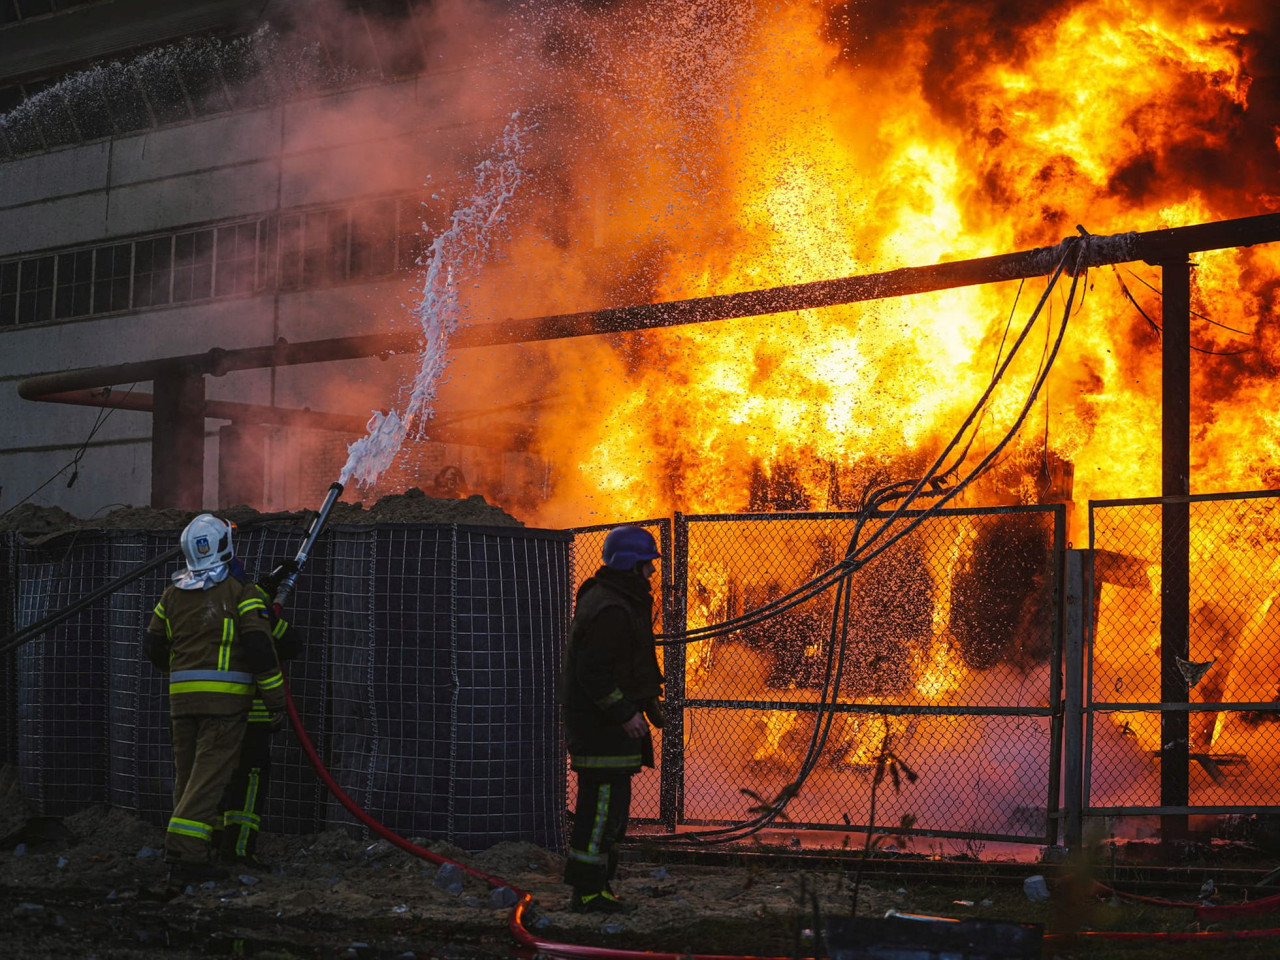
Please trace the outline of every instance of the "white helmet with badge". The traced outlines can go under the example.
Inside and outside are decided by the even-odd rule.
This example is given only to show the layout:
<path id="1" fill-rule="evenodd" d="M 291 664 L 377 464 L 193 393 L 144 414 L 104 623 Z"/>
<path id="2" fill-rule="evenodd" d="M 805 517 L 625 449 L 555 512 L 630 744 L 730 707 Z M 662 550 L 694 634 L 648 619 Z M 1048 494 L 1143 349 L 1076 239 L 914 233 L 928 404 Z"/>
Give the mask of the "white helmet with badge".
<path id="1" fill-rule="evenodd" d="M 235 555 L 232 533 L 234 529 L 233 525 L 206 512 L 196 517 L 185 527 L 180 536 L 180 545 L 186 561 L 187 570 L 181 570 L 174 574 L 173 582 L 182 589 L 206 588 L 225 579 L 228 569 L 228 565 Z"/>

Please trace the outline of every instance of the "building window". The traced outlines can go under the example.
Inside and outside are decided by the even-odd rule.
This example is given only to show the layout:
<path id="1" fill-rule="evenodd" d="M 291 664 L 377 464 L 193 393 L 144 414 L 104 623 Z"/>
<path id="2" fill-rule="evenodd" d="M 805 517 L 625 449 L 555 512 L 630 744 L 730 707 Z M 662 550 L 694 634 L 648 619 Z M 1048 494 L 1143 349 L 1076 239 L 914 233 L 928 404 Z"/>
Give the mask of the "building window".
<path id="1" fill-rule="evenodd" d="M 347 213 L 345 209 L 325 210 L 306 214 L 304 224 L 302 271 L 302 284 L 307 287 L 320 286 L 346 278 L 348 258 L 348 240 L 349 234 Z"/>
<path id="2" fill-rule="evenodd" d="M 18 298 L 20 264 L 16 261 L 0 264 L 0 327 L 16 324 L 16 317 Z"/>
<path id="3" fill-rule="evenodd" d="M 396 267 L 395 250 L 396 226 L 394 200 L 357 205 L 352 212 L 350 227 L 350 269 L 349 274 L 351 278 L 371 278 L 385 276 L 394 272 Z"/>
<path id="4" fill-rule="evenodd" d="M 94 255 L 93 312 L 104 313 L 129 309 L 132 272 L 132 260 L 133 244 L 125 243 L 96 248 Z"/>
<path id="5" fill-rule="evenodd" d="M 172 236 L 136 242 L 133 275 L 133 301 L 135 308 L 168 304 L 171 299 Z"/>
<path id="6" fill-rule="evenodd" d="M 398 223 L 397 228 L 397 268 L 403 271 L 411 271 L 424 259 L 429 245 L 429 238 L 424 228 L 424 204 L 416 199 L 405 198 L 398 201 L 397 206 Z"/>
<path id="7" fill-rule="evenodd" d="M 216 232 L 216 259 L 214 296 L 219 297 L 252 292 L 254 288 L 257 256 L 257 222 L 218 228 Z"/>
<path id="8" fill-rule="evenodd" d="M 414 269 L 427 250 L 431 235 L 423 229 L 424 205 L 416 199 L 392 198 L 273 216 L 147 238 L 0 261 L 0 326 L 76 318 L 265 291 L 287 291 L 318 287 L 351 279 L 372 280 Z"/>
<path id="9" fill-rule="evenodd" d="M 62 319 L 90 315 L 92 310 L 93 251 L 88 250 L 58 255 L 57 261 L 57 276 L 55 318 Z"/>
<path id="10" fill-rule="evenodd" d="M 279 220 L 273 216 L 259 221 L 258 238 L 258 268 L 256 290 L 274 290 L 276 286 L 277 266 L 277 244 L 279 237 Z"/>
<path id="11" fill-rule="evenodd" d="M 280 290 L 295 290 L 301 286 L 302 271 L 301 267 L 302 245 L 302 218 L 298 216 L 282 216 L 279 221 L 279 257 L 278 280 Z"/>
<path id="12" fill-rule="evenodd" d="M 212 286 L 214 233 L 211 229 L 176 235 L 174 242 L 173 267 L 173 302 L 179 302 L 210 298 Z"/>
<path id="13" fill-rule="evenodd" d="M 51 319 L 54 289 L 55 257 L 46 256 L 21 261 L 19 280 L 18 314 L 17 319 L 18 324 L 39 322 Z"/>

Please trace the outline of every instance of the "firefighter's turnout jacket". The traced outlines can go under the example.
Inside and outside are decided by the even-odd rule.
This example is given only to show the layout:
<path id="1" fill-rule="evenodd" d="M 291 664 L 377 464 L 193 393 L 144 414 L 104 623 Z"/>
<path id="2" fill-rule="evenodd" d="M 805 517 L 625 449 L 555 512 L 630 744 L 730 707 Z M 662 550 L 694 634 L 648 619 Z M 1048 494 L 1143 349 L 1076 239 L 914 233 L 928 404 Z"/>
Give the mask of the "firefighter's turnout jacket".
<path id="1" fill-rule="evenodd" d="M 270 637 L 272 626 L 264 594 L 254 585 L 230 576 L 207 590 L 182 590 L 173 585 L 167 588 L 155 608 L 143 648 L 154 666 L 169 674 L 170 713 L 172 717 L 200 715 L 227 715 L 250 711 L 259 692 L 266 710 L 276 713 L 285 709 L 283 682 Z"/>
<path id="2" fill-rule="evenodd" d="M 661 695 L 663 679 L 657 660 L 653 631 L 653 599 L 648 579 L 635 572 L 602 567 L 579 588 L 567 645 L 561 689 L 567 743 L 573 769 L 580 772 L 633 774 L 643 766 L 653 766 L 653 744 L 647 732 L 640 738 L 630 738 L 621 726 L 638 712 L 655 713 L 654 701 Z"/>

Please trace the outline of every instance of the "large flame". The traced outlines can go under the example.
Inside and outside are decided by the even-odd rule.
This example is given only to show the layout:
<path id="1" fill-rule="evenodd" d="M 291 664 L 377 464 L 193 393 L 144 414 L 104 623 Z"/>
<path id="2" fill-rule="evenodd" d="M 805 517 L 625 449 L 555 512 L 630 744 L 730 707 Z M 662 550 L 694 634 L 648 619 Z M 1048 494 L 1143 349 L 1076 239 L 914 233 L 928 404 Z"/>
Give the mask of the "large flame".
<path id="1" fill-rule="evenodd" d="M 574 27 L 601 50 L 615 45 L 605 90 L 584 84 L 574 108 L 609 135 L 572 141 L 583 151 L 569 175 L 569 236 L 542 305 L 585 305 L 592 296 L 634 301 L 639 276 L 654 300 L 724 293 L 1057 243 L 1080 225 L 1095 233 L 1151 229 L 1266 211 L 1276 188 L 1276 129 L 1250 105 L 1251 72 L 1262 63 L 1243 7 L 1095 2 L 1051 5 L 1003 24 L 982 4 L 909 5 L 888 24 L 856 5 L 763 5 L 709 29 L 694 4 L 659 4 L 670 15 L 632 19 L 624 12 Z M 578 523 L 586 511 L 607 518 L 748 508 L 753 477 L 785 474 L 803 496 L 789 505 L 832 508 L 832 467 L 843 473 L 846 499 L 871 473 L 911 473 L 908 465 L 937 451 L 981 392 L 1003 348 L 1017 286 L 1005 284 L 840 308 L 682 328 L 630 340 L 621 354 L 577 344 L 552 350 L 564 388 L 580 390 L 582 400 L 542 419 L 539 448 L 560 470 L 557 492 L 536 520 Z M 1158 324 L 1160 271 L 1140 264 L 1096 271 L 1043 400 L 1026 423 L 1015 455 L 1032 471 L 1047 449 L 1075 465 L 1074 499 L 1159 493 L 1159 335 L 1122 294 L 1122 282 Z M 1256 488 L 1264 483 L 1280 430 L 1273 399 L 1276 345 L 1267 334 L 1280 252 L 1266 247 L 1197 256 L 1194 309 L 1214 321 L 1194 320 L 1195 375 L 1197 429 L 1193 483 L 1197 490 Z M 994 443 L 1012 421 L 1043 355 L 1044 338 L 1062 310 L 1059 296 L 991 404 L 975 449 Z M 1023 290 L 1011 323 L 1016 332 L 1043 285 Z M 1004 478 L 1001 499 L 1035 500 L 1034 488 Z M 531 235 L 522 250 L 527 261 L 547 261 Z M 1257 437 L 1245 451 L 1228 438 Z"/>
<path id="2" fill-rule="evenodd" d="M 532 316 L 759 289 L 1051 245 L 1079 231 L 1114 235 L 1280 210 L 1279 14 L 1255 1 L 1064 0 L 1021 4 L 909 0 L 896 4 L 652 0 L 643 3 L 530 5 L 474 99 L 519 103 L 539 124 L 529 165 L 531 191 L 513 207 L 507 257 L 464 294 L 472 317 Z M 918 476 L 962 423 L 1045 290 L 1040 279 L 608 338 L 585 338 L 522 348 L 515 360 L 471 362 L 453 389 L 473 400 L 529 401 L 537 413 L 531 449 L 552 466 L 551 482 L 529 497 L 506 492 L 505 504 L 531 524 L 560 527 L 688 512 L 851 508 L 871 485 Z M 1161 270 L 1139 262 L 1090 272 L 1046 387 L 997 465 L 965 494 L 962 505 L 1159 495 Z M 1280 487 L 1280 337 L 1275 336 L 1280 244 L 1197 254 L 1193 275 L 1192 492 Z M 927 560 L 933 626 L 910 652 L 909 683 L 861 699 L 944 701 L 973 692 L 951 631 L 952 586 L 974 542 L 961 530 L 952 554 Z M 1246 686 L 1237 667 L 1260 650 L 1270 598 L 1242 614 L 1247 627 L 1224 625 L 1235 597 L 1209 588 L 1193 637 L 1193 658 L 1222 660 L 1193 696 L 1273 696 Z M 1064 315 L 1065 284 L 1055 292 L 978 422 L 969 462 L 989 453 L 1016 421 Z M 711 623 L 743 608 L 732 597 L 754 573 L 692 550 L 689 625 Z M 1123 657 L 1150 662 L 1160 640 L 1148 609 L 1159 588 L 1158 556 L 1143 576 L 1127 609 L 1133 630 L 1115 654 L 1099 648 L 1099 672 L 1122 681 Z M 726 670 L 757 669 L 702 642 L 689 650 L 690 688 L 713 688 Z M 801 741 L 802 717 L 780 716 L 760 732 L 762 757 Z M 875 739 L 852 720 L 835 734 L 847 758 L 865 758 Z M 796 549 L 790 569 L 769 571 L 774 584 L 793 585 L 809 575 L 812 550 Z M 1116 721 L 1148 751 L 1159 744 L 1150 714 Z M 1148 670 L 1122 696 L 1158 699 L 1158 676 Z M 1206 558 L 1232 544 L 1206 533 L 1196 547 Z M 1197 736 L 1211 747 L 1224 733 L 1212 714 Z M 1073 510 L 1069 539 L 1084 544 L 1084 509 Z M 1274 521 L 1261 521 L 1254 544 L 1280 540 Z M 1158 542 L 1158 515 L 1143 519 L 1148 540 Z"/>
<path id="3" fill-rule="evenodd" d="M 542 265 L 546 279 L 514 314 L 721 294 L 1054 244 L 1080 227 L 1096 235 L 1177 226 L 1269 211 L 1278 207 L 1278 110 L 1269 93 L 1254 105 L 1254 75 L 1272 68 L 1276 33 L 1253 5 L 1081 0 L 1021 8 L 996 3 L 816 4 L 647 4 L 555 26 L 556 43 L 592 54 L 557 76 L 576 122 L 551 214 L 514 245 L 514 262 Z M 1038 282 L 1000 284 L 757 319 L 685 326 L 611 344 L 574 342 L 546 348 L 558 391 L 577 400 L 545 412 L 538 425 L 538 451 L 557 467 L 557 487 L 532 520 L 553 525 L 692 512 L 849 507 L 873 481 L 916 475 L 958 428 L 1045 287 Z M 1160 494 L 1160 270 L 1132 263 L 1091 273 L 1048 385 L 1003 461 L 968 497 L 968 503 L 1035 502 L 1069 493 L 1041 476 L 1050 463 L 1073 465 L 1072 500 Z M 1193 279 L 1193 492 L 1262 488 L 1280 481 L 1275 307 L 1280 251 L 1273 246 L 1199 254 Z M 974 458 L 987 452 L 1014 423 L 1064 313 L 1059 290 L 987 408 L 973 445 Z M 914 653 L 912 698 L 942 702 L 966 680 L 946 627 L 954 555 L 937 570 L 933 639 Z M 691 626 L 725 615 L 726 572 L 707 566 Z M 777 754 L 798 718 L 779 713 L 761 733 L 756 759 Z M 840 746 L 849 762 L 863 762 L 874 741 L 850 721 Z M 705 680 L 712 650 L 705 644 L 692 651 L 691 684 Z M 1150 750 L 1159 737 L 1136 717 L 1119 718 Z M 1150 621 L 1126 656 L 1159 647 Z M 1212 682 L 1220 693 L 1240 685 L 1226 669 Z M 1211 715 L 1202 738 L 1211 744 L 1222 728 Z M 1070 536 L 1081 543 L 1083 511 L 1076 510 Z M 554 219 L 557 250 L 545 243 Z"/>

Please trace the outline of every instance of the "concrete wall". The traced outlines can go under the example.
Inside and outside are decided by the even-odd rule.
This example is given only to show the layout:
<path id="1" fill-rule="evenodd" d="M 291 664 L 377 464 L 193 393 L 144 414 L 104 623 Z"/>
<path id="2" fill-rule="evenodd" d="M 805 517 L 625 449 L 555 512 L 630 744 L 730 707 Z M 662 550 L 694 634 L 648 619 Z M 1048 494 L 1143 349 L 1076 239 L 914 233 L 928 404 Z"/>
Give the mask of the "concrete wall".
<path id="1" fill-rule="evenodd" d="M 463 128 L 433 114 L 433 106 L 465 79 L 453 72 L 230 115 L 0 163 L 0 260 L 303 206 L 420 189 L 428 178 L 444 179 L 469 166 L 467 153 L 488 136 L 485 123 Z M 77 368 L 268 344 L 282 336 L 294 341 L 386 330 L 388 306 L 408 301 L 412 278 L 400 278 L 291 293 L 268 293 L 146 309 L 123 315 L 0 328 L 0 513 L 31 493 L 70 461 L 95 426 L 99 409 L 21 400 L 16 385 L 25 377 Z M 412 357 L 240 372 L 206 380 L 207 397 L 363 415 L 396 399 L 394 385 L 413 371 Z M 31 499 L 87 516 L 115 504 L 143 505 L 150 501 L 150 415 L 117 410 L 84 449 L 75 486 L 66 487 L 67 471 Z M 207 422 L 204 505 L 217 506 L 217 421 Z M 269 487 L 288 490 L 290 481 L 277 477 Z M 151 393 L 151 383 L 134 389 Z"/>

